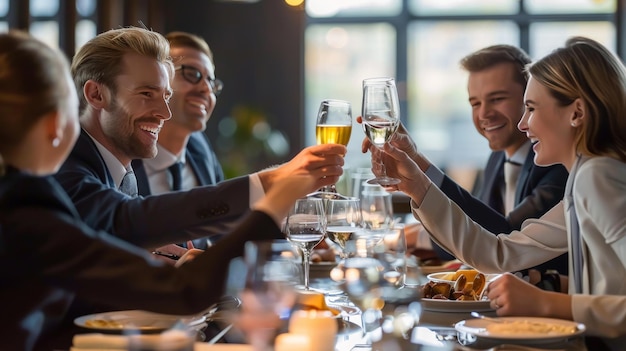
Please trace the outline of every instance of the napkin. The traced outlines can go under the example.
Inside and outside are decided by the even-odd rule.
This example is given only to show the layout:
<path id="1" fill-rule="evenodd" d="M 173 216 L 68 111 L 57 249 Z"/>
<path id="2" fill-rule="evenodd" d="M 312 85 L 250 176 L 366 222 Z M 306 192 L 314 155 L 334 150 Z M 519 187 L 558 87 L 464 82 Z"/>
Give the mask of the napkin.
<path id="1" fill-rule="evenodd" d="M 175 350 L 180 349 L 189 349 L 193 342 L 193 338 L 189 336 L 186 332 L 178 330 L 172 330 L 158 334 L 125 336 L 123 335 L 109 335 L 97 333 L 81 334 L 73 336 L 73 345 L 69 351 L 86 351 L 105 350 L 109 351 L 118 350 L 128 350 L 131 346 L 138 349 L 171 349 Z"/>

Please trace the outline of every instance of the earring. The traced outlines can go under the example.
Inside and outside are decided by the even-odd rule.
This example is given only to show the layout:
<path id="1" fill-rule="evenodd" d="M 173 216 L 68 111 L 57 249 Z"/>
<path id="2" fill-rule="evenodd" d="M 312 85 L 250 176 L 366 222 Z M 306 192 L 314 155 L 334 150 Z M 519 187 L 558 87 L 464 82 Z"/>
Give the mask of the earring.
<path id="1" fill-rule="evenodd" d="M 577 127 L 577 123 L 573 121 L 571 123 L 572 128 L 573 127 Z"/>
<path id="2" fill-rule="evenodd" d="M 55 149 L 56 148 L 60 145 L 60 139 L 57 137 L 55 137 L 52 141 L 52 145 Z"/>

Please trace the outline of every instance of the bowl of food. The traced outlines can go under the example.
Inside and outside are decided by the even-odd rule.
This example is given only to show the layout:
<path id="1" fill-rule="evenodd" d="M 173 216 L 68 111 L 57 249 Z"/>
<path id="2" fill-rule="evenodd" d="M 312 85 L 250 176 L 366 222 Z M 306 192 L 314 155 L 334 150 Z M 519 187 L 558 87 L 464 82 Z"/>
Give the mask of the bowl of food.
<path id="1" fill-rule="evenodd" d="M 500 274 L 484 274 L 475 270 L 469 269 L 464 269 L 453 272 L 448 272 L 432 273 L 427 276 L 429 282 L 423 286 L 422 291 L 423 298 L 441 299 L 467 301 L 476 301 L 481 300 L 483 292 L 489 281 L 497 278 Z"/>

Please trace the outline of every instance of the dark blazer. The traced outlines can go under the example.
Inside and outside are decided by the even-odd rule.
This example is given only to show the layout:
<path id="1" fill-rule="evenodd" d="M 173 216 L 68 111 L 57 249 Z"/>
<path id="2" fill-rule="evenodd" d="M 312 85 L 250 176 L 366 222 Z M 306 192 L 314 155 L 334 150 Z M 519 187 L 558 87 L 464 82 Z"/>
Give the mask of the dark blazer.
<path id="1" fill-rule="evenodd" d="M 161 313 L 186 315 L 197 313 L 207 308 L 223 295 L 227 269 L 207 269 L 207 267 L 226 267 L 232 258 L 243 255 L 243 247 L 246 240 L 283 238 L 280 229 L 271 218 L 262 212 L 252 211 L 235 230 L 204 253 L 179 268 L 173 267 L 155 259 L 145 250 L 101 231 L 95 231 L 83 222 L 68 196 L 52 177 L 37 177 L 24 174 L 10 168 L 8 173 L 0 178 L 0 278 L 0 300 L 3 321 L 0 336 L 3 350 L 51 350 L 48 338 L 55 339 L 60 322 L 74 296 L 99 305 L 107 305 L 117 310 L 140 309 Z"/>
<path id="2" fill-rule="evenodd" d="M 199 185 L 201 186 L 210 185 L 214 185 L 223 180 L 224 176 L 221 165 L 211 146 L 207 136 L 202 132 L 190 133 L 186 148 L 186 160 L 189 164 Z M 132 166 L 137 179 L 138 195 L 147 196 L 152 194 L 143 159 L 132 160 Z M 208 241 L 204 238 L 193 240 L 195 248 L 206 249 Z M 212 243 L 219 238 L 223 235 L 215 235 L 210 238 Z"/>
<path id="3" fill-rule="evenodd" d="M 220 163 L 208 140 L 207 136 L 202 132 L 195 132 L 190 135 L 186 148 L 186 159 L 194 173 L 199 185 L 213 185 L 224 180 L 224 174 Z M 136 176 L 138 185 L 138 191 L 139 195 L 146 196 L 151 195 L 151 191 L 150 186 L 143 162 L 141 159 L 132 161 L 132 166 Z"/>
<path id="4" fill-rule="evenodd" d="M 446 175 L 440 189 L 453 201 L 473 220 L 488 230 L 494 233 L 509 233 L 514 230 L 520 229 L 523 221 L 529 218 L 539 218 L 563 199 L 564 190 L 568 174 L 567 170 L 561 165 L 546 167 L 542 167 L 534 165 L 534 152 L 531 148 L 522 167 L 517 185 L 515 200 L 516 207 L 506 216 L 502 215 L 503 210 L 502 197 L 499 185 L 503 180 L 505 155 L 503 151 L 492 152 L 489 158 L 484 172 L 482 184 L 476 196 L 469 193 Z M 534 268 L 543 272 L 548 269 L 555 269 L 564 274 L 568 273 L 567 258 L 567 253 Z M 451 255 L 433 243 L 436 251 L 443 259 L 452 259 Z"/>
<path id="5" fill-rule="evenodd" d="M 188 191 L 171 193 L 155 196 L 132 198 L 118 191 L 106 166 L 95 144 L 83 129 L 70 155 L 55 177 L 71 198 L 84 222 L 92 228 L 106 231 L 136 245 L 149 248 L 229 232 L 245 214 L 249 213 L 249 180 L 247 176 L 223 181 L 219 185 L 200 187 Z"/>

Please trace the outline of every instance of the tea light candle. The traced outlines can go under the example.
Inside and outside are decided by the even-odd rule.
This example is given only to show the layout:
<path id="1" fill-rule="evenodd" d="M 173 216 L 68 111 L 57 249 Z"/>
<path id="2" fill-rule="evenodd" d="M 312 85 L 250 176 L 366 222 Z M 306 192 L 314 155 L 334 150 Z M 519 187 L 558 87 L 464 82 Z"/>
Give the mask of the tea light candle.
<path id="1" fill-rule="evenodd" d="M 308 350 L 323 351 L 334 351 L 335 347 L 335 340 L 337 333 L 338 326 L 336 318 L 330 311 L 316 310 L 299 310 L 293 312 L 289 322 L 289 333 L 296 334 L 305 335 L 309 337 L 310 341 Z M 301 348 L 297 350 L 303 350 Z"/>
<path id="2" fill-rule="evenodd" d="M 297 334 L 289 333 L 284 333 L 277 336 L 275 340 L 274 351 L 291 351 L 295 350 L 302 351 L 314 351 L 311 347 L 311 339 L 306 335 Z"/>

